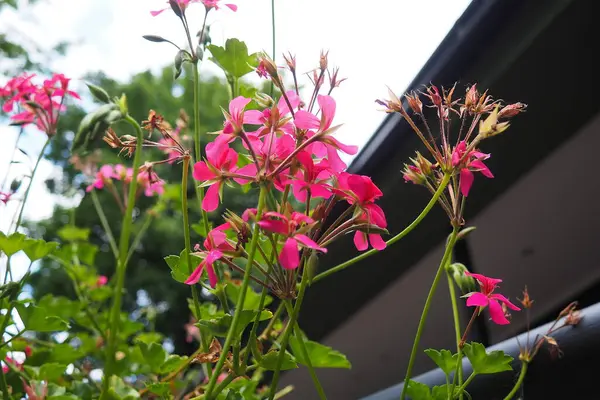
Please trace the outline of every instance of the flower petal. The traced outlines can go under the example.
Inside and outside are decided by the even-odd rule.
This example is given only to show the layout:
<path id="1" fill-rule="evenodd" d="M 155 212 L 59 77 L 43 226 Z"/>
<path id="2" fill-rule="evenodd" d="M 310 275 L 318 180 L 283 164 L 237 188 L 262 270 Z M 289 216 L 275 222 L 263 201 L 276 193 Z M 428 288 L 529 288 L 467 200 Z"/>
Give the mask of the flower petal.
<path id="1" fill-rule="evenodd" d="M 288 234 L 288 227 L 287 223 L 281 220 L 264 219 L 260 221 L 259 220 L 258 224 L 262 229 L 267 231 L 281 234 L 286 235 Z"/>
<path id="2" fill-rule="evenodd" d="M 362 251 L 366 250 L 368 248 L 368 244 L 366 235 L 364 232 L 356 231 L 354 237 L 354 243 L 357 249 L 357 250 Z"/>
<path id="3" fill-rule="evenodd" d="M 488 297 L 483 294 L 479 292 L 474 292 L 472 293 L 471 293 L 467 300 L 466 305 L 470 307 L 476 306 L 480 307 L 484 307 L 488 305 L 489 301 Z"/>
<path id="4" fill-rule="evenodd" d="M 219 202 L 219 195 L 221 183 L 220 182 L 214 184 L 210 186 L 206 193 L 202 203 L 202 208 L 204 211 L 211 212 L 217 209 Z"/>
<path id="5" fill-rule="evenodd" d="M 515 311 L 520 311 L 521 309 L 508 300 L 509 299 L 500 294 L 493 294 L 489 297 L 492 299 L 497 300 L 503 303 L 509 308 Z"/>
<path id="6" fill-rule="evenodd" d="M 460 172 L 460 190 L 464 197 L 467 197 L 474 180 L 474 176 L 472 172 L 466 168 L 462 168 Z"/>
<path id="7" fill-rule="evenodd" d="M 203 261 L 199 263 L 199 264 L 196 268 L 184 283 L 190 285 L 196 284 L 200 279 L 203 270 L 205 265 L 205 261 Z"/>
<path id="8" fill-rule="evenodd" d="M 294 122 L 297 128 L 302 129 L 315 129 L 319 128 L 320 124 L 320 119 L 314 115 L 304 110 L 300 110 L 295 113 L 295 117 Z"/>
<path id="9" fill-rule="evenodd" d="M 279 260 L 283 268 L 288 269 L 296 269 L 298 266 L 300 261 L 299 256 L 298 246 L 295 240 L 291 238 L 288 238 L 285 243 L 279 256 Z"/>
<path id="10" fill-rule="evenodd" d="M 506 325 L 510 323 L 508 319 L 507 319 L 501 306 L 496 300 L 489 300 L 489 310 L 491 318 L 493 322 L 499 325 Z"/>
<path id="11" fill-rule="evenodd" d="M 327 248 L 321 247 L 315 242 L 307 236 L 302 234 L 296 234 L 294 237 L 295 240 L 306 247 L 313 249 L 318 250 L 325 253 L 327 252 Z"/>
<path id="12" fill-rule="evenodd" d="M 386 243 L 382 238 L 380 234 L 368 234 L 369 241 L 373 248 L 374 248 L 381 251 L 385 249 L 386 247 Z"/>
<path id="13" fill-rule="evenodd" d="M 320 131 L 324 131 L 328 129 L 331 125 L 335 115 L 336 107 L 336 103 L 333 97 L 325 95 L 318 95 L 318 101 L 321 111 L 322 116 L 320 128 Z"/>

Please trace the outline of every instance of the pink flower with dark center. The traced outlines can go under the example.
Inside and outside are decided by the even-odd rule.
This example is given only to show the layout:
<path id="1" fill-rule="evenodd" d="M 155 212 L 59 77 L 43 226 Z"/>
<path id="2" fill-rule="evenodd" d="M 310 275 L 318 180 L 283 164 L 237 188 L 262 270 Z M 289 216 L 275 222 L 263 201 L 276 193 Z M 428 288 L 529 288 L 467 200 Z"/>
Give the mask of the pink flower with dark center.
<path id="1" fill-rule="evenodd" d="M 300 261 L 299 252 L 299 246 L 305 247 L 326 253 L 327 249 L 321 247 L 315 242 L 299 230 L 303 225 L 315 223 L 312 219 L 304 214 L 296 212 L 293 212 L 290 217 L 284 215 L 276 212 L 266 212 L 258 223 L 263 230 L 283 235 L 287 238 L 279 256 L 279 261 L 284 269 L 296 269 L 299 265 Z"/>
<path id="2" fill-rule="evenodd" d="M 511 303 L 505 296 L 495 293 L 494 292 L 498 285 L 502 280 L 500 279 L 490 278 L 480 274 L 473 274 L 465 270 L 465 275 L 475 278 L 479 283 L 481 290 L 480 292 L 471 292 L 464 296 L 468 298 L 466 304 L 466 305 L 472 307 L 479 307 L 483 308 L 489 305 L 489 310 L 492 321 L 497 324 L 502 325 L 509 324 L 509 320 L 506 317 L 500 303 L 504 304 L 509 308 L 515 311 L 520 311 L 520 308 Z"/>
<path id="3" fill-rule="evenodd" d="M 310 193 L 311 198 L 329 198 L 332 194 L 330 185 L 325 182 L 331 178 L 333 174 L 329 167 L 327 160 L 323 160 L 316 164 L 308 152 L 302 151 L 295 156 L 302 166 L 302 170 L 297 173 L 295 179 L 289 179 L 286 184 L 292 184 L 293 193 L 297 200 L 303 203 L 307 201 L 307 193 Z"/>
<path id="4" fill-rule="evenodd" d="M 343 198 L 350 204 L 356 206 L 355 217 L 357 221 L 375 225 L 381 228 L 387 228 L 387 222 L 383 210 L 377 205 L 374 202 L 384 194 L 381 191 L 372 181 L 369 177 L 342 172 L 338 177 L 338 184 L 334 192 Z M 379 233 L 367 233 L 360 231 L 356 231 L 354 238 L 355 247 L 360 251 L 367 250 L 369 242 L 375 249 L 382 250 L 387 246 Z"/>
<path id="5" fill-rule="evenodd" d="M 216 210 L 220 202 L 223 184 L 229 177 L 225 174 L 237 171 L 238 154 L 224 141 L 216 141 L 209 143 L 206 147 L 207 160 L 198 162 L 194 165 L 193 174 L 194 179 L 203 182 L 201 186 L 210 186 L 202 203 L 203 210 L 210 212 Z"/>
<path id="6" fill-rule="evenodd" d="M 103 165 L 97 173 L 93 183 L 86 188 L 86 192 L 90 192 L 95 189 L 99 189 L 99 190 L 104 188 L 105 184 L 111 182 L 113 177 L 115 176 L 115 171 L 113 165 Z"/>
<path id="7" fill-rule="evenodd" d="M 207 236 L 203 244 L 205 250 L 201 251 L 200 254 L 204 258 L 185 282 L 186 284 L 191 285 L 196 284 L 200 279 L 203 271 L 206 269 L 210 285 L 214 288 L 217 283 L 217 276 L 214 270 L 214 263 L 223 257 L 223 252 L 232 252 L 236 250 L 227 240 L 226 234 L 220 229 L 224 226 L 220 226 L 210 231 Z"/>
<path id="8" fill-rule="evenodd" d="M 319 136 L 315 143 L 310 146 L 311 150 L 315 156 L 320 157 L 327 156 L 331 168 L 337 172 L 340 172 L 346 168 L 346 164 L 339 158 L 338 149 L 349 155 L 357 154 L 358 146 L 351 146 L 343 144 L 333 137 L 328 131 L 331 127 L 335 115 L 336 107 L 335 101 L 331 96 L 319 95 L 317 99 L 321 110 L 321 116 L 320 118 L 315 115 L 303 110 L 296 111 L 294 122 L 297 128 L 301 129 L 312 130 L 316 129 L 316 133 L 308 132 L 306 137 L 310 138 L 314 135 Z"/>
<path id="9" fill-rule="evenodd" d="M 467 153 L 467 146 L 465 141 L 461 141 L 454 150 L 452 154 L 452 163 L 454 167 L 460 166 L 460 189 L 463 196 L 467 197 L 474 180 L 474 176 L 473 172 L 481 172 L 485 177 L 490 178 L 494 177 L 490 170 L 483 162 L 491 156 L 489 155 L 478 151 L 472 150 Z"/>

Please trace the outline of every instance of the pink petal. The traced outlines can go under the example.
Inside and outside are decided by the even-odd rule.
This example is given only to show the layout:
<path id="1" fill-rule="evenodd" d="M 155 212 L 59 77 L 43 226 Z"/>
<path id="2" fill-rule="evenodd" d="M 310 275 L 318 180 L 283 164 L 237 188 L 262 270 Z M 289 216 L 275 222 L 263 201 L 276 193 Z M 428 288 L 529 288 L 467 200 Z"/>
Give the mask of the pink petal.
<path id="1" fill-rule="evenodd" d="M 262 220 L 257 223 L 262 229 L 267 231 L 281 234 L 286 235 L 288 234 L 288 226 L 286 222 L 279 220 L 275 220 L 270 219 L 266 220 Z"/>
<path id="2" fill-rule="evenodd" d="M 515 311 L 520 311 L 521 309 L 508 300 L 509 299 L 500 294 L 493 294 L 489 297 L 492 299 L 500 301 L 506 305 L 509 308 Z"/>
<path id="3" fill-rule="evenodd" d="M 294 122 L 297 128 L 302 129 L 316 129 L 320 127 L 320 119 L 308 112 L 303 110 L 298 110 L 295 114 Z"/>
<path id="4" fill-rule="evenodd" d="M 213 265 L 208 265 L 207 263 L 207 268 L 206 268 L 209 280 L 209 282 L 212 288 L 215 288 L 218 281 L 217 277 L 215 273 Z"/>
<path id="5" fill-rule="evenodd" d="M 291 180 L 286 183 L 287 184 L 288 183 L 292 185 L 293 192 L 294 196 L 298 201 L 302 203 L 306 202 L 307 194 L 307 189 L 309 186 L 306 182 L 295 180 L 291 181 Z"/>
<path id="6" fill-rule="evenodd" d="M 232 11 L 236 12 L 238 8 L 237 5 L 233 4 L 225 4 L 225 6 L 226 6 L 232 10 Z"/>
<path id="7" fill-rule="evenodd" d="M 330 187 L 327 186 L 322 184 L 314 184 L 310 186 L 311 197 L 318 197 L 326 199 L 331 198 L 332 194 Z"/>
<path id="8" fill-rule="evenodd" d="M 343 162 L 338 153 L 337 149 L 331 146 L 326 146 L 327 156 L 328 161 L 331 169 L 332 170 L 336 172 L 340 172 L 346 169 L 347 165 Z"/>
<path id="9" fill-rule="evenodd" d="M 464 197 L 467 197 L 474 180 L 474 176 L 472 172 L 466 168 L 462 168 L 460 172 L 460 190 Z"/>
<path id="10" fill-rule="evenodd" d="M 297 108 L 301 101 L 301 100 L 294 90 L 290 90 L 285 93 L 293 109 Z M 290 111 L 286 99 L 282 95 L 278 102 L 278 109 L 281 116 L 286 116 Z"/>
<path id="11" fill-rule="evenodd" d="M 505 325 L 510 323 L 509 321 L 504 314 L 502 308 L 498 302 L 494 300 L 490 300 L 489 303 L 489 310 L 491 318 L 493 322 L 499 325 Z"/>
<path id="12" fill-rule="evenodd" d="M 150 13 L 152 16 L 156 16 L 160 14 L 167 9 L 161 9 L 163 10 L 154 11 L 150 11 Z"/>
<path id="13" fill-rule="evenodd" d="M 469 165 L 469 167 L 474 168 L 475 168 L 485 176 L 488 178 L 494 178 L 494 177 L 492 173 L 486 165 L 480 160 L 473 160 Z"/>
<path id="14" fill-rule="evenodd" d="M 195 180 L 202 181 L 206 181 L 211 180 L 216 178 L 216 176 L 214 172 L 209 169 L 206 163 L 202 161 L 203 162 L 197 162 L 194 164 L 193 171 L 193 177 Z"/>
<path id="15" fill-rule="evenodd" d="M 362 251 L 366 250 L 368 247 L 367 237 L 365 233 L 364 232 L 356 231 L 354 237 L 354 243 L 357 249 L 357 250 Z"/>
<path id="16" fill-rule="evenodd" d="M 369 234 L 368 237 L 372 247 L 380 251 L 385 249 L 386 247 L 386 243 L 382 238 L 380 234 Z"/>
<path id="17" fill-rule="evenodd" d="M 483 294 L 479 292 L 473 292 L 468 298 L 466 304 L 466 305 L 470 307 L 475 306 L 484 307 L 488 305 L 489 301 L 488 297 L 487 297 Z"/>
<path id="18" fill-rule="evenodd" d="M 328 136 L 327 141 L 331 143 L 331 145 L 342 151 L 347 154 L 352 155 L 356 154 L 358 151 L 358 146 L 352 145 L 346 145 L 340 142 L 332 136 Z"/>
<path id="19" fill-rule="evenodd" d="M 257 169 L 255 164 L 251 163 L 235 171 L 237 173 L 248 176 L 255 177 L 257 173 Z M 247 183 L 251 181 L 241 178 L 234 178 L 234 181 L 242 185 Z"/>
<path id="20" fill-rule="evenodd" d="M 197 283 L 200 279 L 203 269 L 204 269 L 205 261 L 202 261 L 196 268 L 193 272 L 185 282 L 185 284 L 192 285 Z"/>
<path id="21" fill-rule="evenodd" d="M 285 243 L 279 256 L 279 261 L 284 269 L 294 269 L 298 267 L 300 261 L 299 258 L 299 253 L 297 244 L 295 240 L 291 238 L 288 238 Z"/>
<path id="22" fill-rule="evenodd" d="M 384 212 L 378 205 L 374 204 L 369 204 L 364 207 L 368 214 L 370 218 L 369 222 L 374 224 L 381 228 L 387 228 L 387 223 Z"/>
<path id="23" fill-rule="evenodd" d="M 219 196 L 221 183 L 220 182 L 214 184 L 210 186 L 206 193 L 202 203 L 202 208 L 204 211 L 211 212 L 217 209 L 220 200 Z"/>
<path id="24" fill-rule="evenodd" d="M 456 147 L 452 154 L 452 162 L 453 166 L 454 166 L 458 165 L 464 154 L 466 150 L 466 145 L 465 141 L 461 141 Z"/>
<path id="25" fill-rule="evenodd" d="M 327 249 L 319 246 L 319 245 L 307 236 L 302 234 L 298 234 L 294 236 L 295 240 L 306 247 L 324 252 L 325 254 L 327 251 Z"/>
<path id="26" fill-rule="evenodd" d="M 323 131 L 327 130 L 331 126 L 333 119 L 335 115 L 336 107 L 336 103 L 332 96 L 320 95 L 318 97 L 318 102 L 321 109 L 322 117 L 322 121 L 320 126 L 320 130 Z"/>
<path id="27" fill-rule="evenodd" d="M 231 101 L 229 105 L 229 109 L 230 113 L 233 118 L 236 118 L 236 116 L 240 115 L 248 103 L 250 103 L 251 99 L 243 97 L 244 96 L 238 96 Z"/>
<path id="28" fill-rule="evenodd" d="M 243 119 L 244 124 L 257 125 L 262 125 L 263 123 L 263 114 L 261 111 L 257 110 L 249 110 L 244 112 L 244 116 Z"/>

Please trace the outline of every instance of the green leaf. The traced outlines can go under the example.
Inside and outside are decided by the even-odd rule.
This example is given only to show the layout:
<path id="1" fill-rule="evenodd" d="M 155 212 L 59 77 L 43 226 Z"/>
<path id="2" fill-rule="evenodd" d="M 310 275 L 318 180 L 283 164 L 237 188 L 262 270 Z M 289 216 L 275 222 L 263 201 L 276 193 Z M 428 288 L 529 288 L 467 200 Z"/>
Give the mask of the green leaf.
<path id="1" fill-rule="evenodd" d="M 52 396 L 45 398 L 48 400 L 77 400 L 81 399 L 81 398 L 73 394 L 64 394 L 62 395 Z"/>
<path id="2" fill-rule="evenodd" d="M 408 386 L 406 392 L 409 397 L 413 400 L 433 400 L 429 387 L 423 383 L 417 382 L 413 380 L 409 380 Z"/>
<path id="3" fill-rule="evenodd" d="M 176 370 L 180 367 L 187 362 L 188 357 L 184 356 L 174 355 L 169 355 L 164 363 L 160 366 L 160 374 L 168 374 Z"/>
<path id="4" fill-rule="evenodd" d="M 108 391 L 109 398 L 116 400 L 131 400 L 140 398 L 139 394 L 137 391 L 125 384 L 123 380 L 119 377 L 113 375 L 110 379 L 110 387 Z"/>
<path id="5" fill-rule="evenodd" d="M 81 309 L 83 305 L 77 301 L 73 301 L 63 296 L 52 296 L 51 294 L 47 294 L 38 301 L 37 306 L 44 309 L 47 315 L 55 316 L 65 320 L 67 320 L 75 316 Z"/>
<path id="6" fill-rule="evenodd" d="M 89 384 L 83 382 L 75 381 L 74 381 L 71 386 L 71 390 L 77 397 L 78 398 L 84 400 L 91 400 L 94 392 L 94 388 Z"/>
<path id="7" fill-rule="evenodd" d="M 25 241 L 23 250 L 27 256 L 32 262 L 43 258 L 52 253 L 57 249 L 59 244 L 55 242 L 47 242 L 43 240 L 36 240 L 27 238 Z"/>
<path id="8" fill-rule="evenodd" d="M 443 384 L 445 385 L 435 386 L 432 389 L 432 396 L 434 400 L 447 400 L 448 398 L 448 384 Z M 452 385 L 450 385 L 451 389 L 450 388 L 450 393 L 452 393 Z M 458 388 L 454 388 L 455 390 Z"/>
<path id="9" fill-rule="evenodd" d="M 0 233 L 0 251 L 4 252 L 8 258 L 9 257 L 25 248 L 25 242 L 26 236 L 20 233 L 16 232 L 8 236 L 1 232 Z"/>
<path id="10" fill-rule="evenodd" d="M 61 246 L 53 255 L 68 264 L 72 263 L 74 257 L 78 257 L 80 262 L 89 265 L 93 265 L 97 251 L 98 251 L 98 247 L 92 244 L 84 242 L 76 242 Z M 77 276 L 80 278 L 85 278 L 82 276 Z M 83 268 L 82 272 L 87 270 Z"/>
<path id="11" fill-rule="evenodd" d="M 169 394 L 170 392 L 170 384 L 167 382 L 154 382 L 156 383 L 147 384 L 146 386 L 148 390 L 149 391 L 160 396 L 165 396 Z"/>
<path id="12" fill-rule="evenodd" d="M 244 300 L 243 309 L 248 310 L 256 310 L 260 304 L 261 294 L 258 293 L 251 290 L 246 291 L 246 296 Z M 241 289 L 241 287 L 232 283 L 228 283 L 225 287 L 225 292 L 228 298 L 235 304 L 237 303 Z M 264 302 L 264 307 L 265 307 L 272 303 L 273 299 L 272 297 L 267 295 Z"/>
<path id="13" fill-rule="evenodd" d="M 272 371 L 276 369 L 278 359 L 280 352 L 279 350 L 272 350 L 263 356 L 259 363 L 259 366 L 267 370 L 271 370 Z M 298 368 L 297 364 L 294 358 L 290 353 L 286 351 L 281 368 L 282 371 L 292 369 Z"/>
<path id="14" fill-rule="evenodd" d="M 89 237 L 90 232 L 90 228 L 80 228 L 70 225 L 65 225 L 57 232 L 60 238 L 66 241 L 87 241 Z"/>
<path id="15" fill-rule="evenodd" d="M 448 350 L 444 350 L 438 351 L 434 349 L 426 349 L 425 352 L 446 375 L 448 375 L 454 371 L 455 371 L 457 364 L 458 354 L 453 354 Z"/>
<path id="16" fill-rule="evenodd" d="M 139 334 L 135 337 L 134 342 L 136 343 L 140 342 L 148 344 L 154 343 L 162 341 L 163 335 L 157 332 L 144 332 Z"/>
<path id="17" fill-rule="evenodd" d="M 51 382 L 57 381 L 64 373 L 67 367 L 67 365 L 56 363 L 48 363 L 41 366 L 39 372 L 39 378 L 46 381 Z"/>
<path id="18" fill-rule="evenodd" d="M 179 256 L 175 255 L 170 255 L 164 258 L 166 262 L 171 269 L 171 274 L 174 279 L 179 282 L 183 283 L 187 280 L 190 275 L 190 272 L 187 263 L 187 258 L 184 250 L 183 249 Z M 192 270 L 203 260 L 199 257 L 194 255 L 190 255 L 190 259 L 193 266 Z"/>
<path id="19" fill-rule="evenodd" d="M 200 328 L 205 329 L 215 336 L 226 337 L 233 318 L 230 314 L 226 314 L 215 318 L 207 319 L 201 319 L 196 325 Z M 243 332 L 247 325 L 254 321 L 258 311 L 246 310 L 241 311 L 237 311 L 241 313 L 237 329 L 236 336 L 240 336 Z M 266 320 L 272 318 L 273 314 L 267 310 L 263 310 L 260 315 L 260 321 Z"/>
<path id="20" fill-rule="evenodd" d="M 63 344 L 58 344 L 53 347 L 51 355 L 51 360 L 58 363 L 65 364 L 69 364 L 85 356 L 85 354 L 81 349 L 76 349 L 67 343 L 61 343 Z"/>
<path id="21" fill-rule="evenodd" d="M 158 373 L 160 372 L 160 369 L 166 360 L 167 354 L 163 347 L 159 344 L 155 343 L 148 344 L 143 342 L 139 342 L 138 345 L 142 353 L 147 364 L 153 372 Z"/>
<path id="22" fill-rule="evenodd" d="M 315 368 L 351 368 L 351 365 L 344 354 L 320 343 L 308 340 L 304 340 L 305 346 L 312 365 Z M 301 350 L 300 343 L 296 337 L 290 337 L 289 341 L 292 352 L 298 363 L 305 365 L 308 365 Z"/>
<path id="23" fill-rule="evenodd" d="M 208 48 L 212 54 L 211 61 L 215 62 L 218 66 L 224 70 L 226 74 L 235 78 L 239 78 L 250 72 L 252 72 L 258 64 L 256 53 L 252 54 L 248 54 L 248 48 L 244 42 L 234 38 L 227 40 L 224 47 L 213 45 L 209 45 Z"/>
<path id="24" fill-rule="evenodd" d="M 465 344 L 464 351 L 465 354 L 468 358 L 472 365 L 474 373 L 479 374 L 491 374 L 506 371 L 512 371 L 511 362 L 513 361 L 513 357 L 506 355 L 502 350 L 497 350 L 487 353 L 485 348 L 482 344 L 473 342 L 474 343 Z"/>
<path id="25" fill-rule="evenodd" d="M 23 304 L 17 304 L 16 307 L 26 329 L 31 331 L 46 332 L 60 331 L 67 330 L 69 326 L 66 321 L 56 316 L 48 315 L 47 311 L 43 308 L 32 305 L 27 307 Z"/>

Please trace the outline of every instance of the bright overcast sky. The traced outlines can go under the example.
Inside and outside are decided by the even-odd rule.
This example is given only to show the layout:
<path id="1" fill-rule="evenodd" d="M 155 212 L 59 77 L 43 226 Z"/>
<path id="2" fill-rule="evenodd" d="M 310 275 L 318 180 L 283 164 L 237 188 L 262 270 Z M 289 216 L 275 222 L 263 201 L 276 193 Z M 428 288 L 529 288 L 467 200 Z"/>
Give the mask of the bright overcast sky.
<path id="1" fill-rule="evenodd" d="M 277 62 L 282 63 L 281 53 L 290 51 L 297 56 L 300 73 L 317 66 L 320 49 L 329 50 L 330 65 L 340 66 L 340 76 L 348 78 L 334 94 L 338 104 L 336 122 L 345 124 L 338 136 L 345 143 L 363 146 L 383 119 L 383 113 L 378 111 L 374 99 L 387 96 L 386 84 L 400 94 L 415 76 L 467 6 L 470 0 L 380 0 L 376 1 L 318 0 L 276 0 Z M 149 12 L 167 6 L 164 0 L 40 0 L 35 6 L 24 7 L 17 12 L 7 9 L 0 14 L 0 23 L 6 31 L 47 49 L 64 40 L 74 43 L 66 57 L 51 61 L 53 69 L 78 80 L 88 71 L 99 70 L 114 78 L 125 80 L 133 74 L 149 69 L 157 71 L 173 59 L 174 49 L 169 45 L 146 42 L 141 36 L 145 34 L 161 35 L 184 46 L 185 42 L 179 20 L 169 11 L 153 18 Z M 240 8 L 235 13 L 226 8 L 210 14 L 212 43 L 223 44 L 225 39 L 235 37 L 245 41 L 252 52 L 271 49 L 271 0 L 230 0 Z M 51 215 L 53 203 L 44 192 L 43 179 L 38 179 L 35 184 L 26 213 L 29 218 L 42 218 Z M 0 135 L 4 138 L 0 147 L 0 179 L 4 175 L 12 147 L 9 139 L 16 136 L 13 129 L 0 127 Z M 188 10 L 188 18 L 193 29 L 199 29 L 202 21 L 203 6 L 193 4 Z M 42 142 L 42 135 L 32 131 L 27 142 L 34 157 Z M 201 73 L 218 75 L 219 71 L 206 60 L 201 67 Z M 0 230 L 4 230 L 8 210 L 0 208 Z M 47 176 L 59 172 L 46 166 L 42 173 Z"/>

